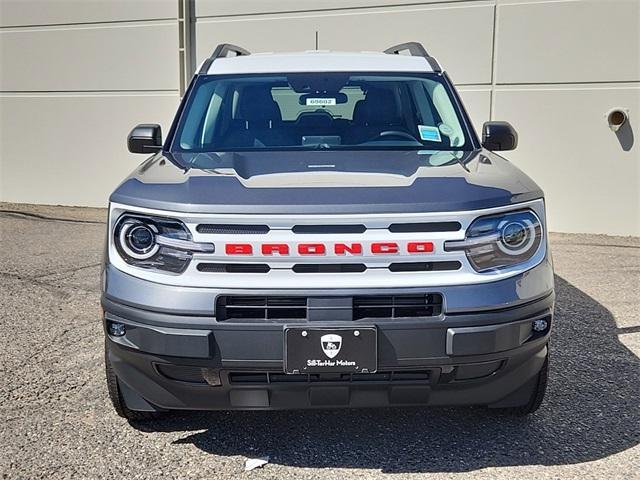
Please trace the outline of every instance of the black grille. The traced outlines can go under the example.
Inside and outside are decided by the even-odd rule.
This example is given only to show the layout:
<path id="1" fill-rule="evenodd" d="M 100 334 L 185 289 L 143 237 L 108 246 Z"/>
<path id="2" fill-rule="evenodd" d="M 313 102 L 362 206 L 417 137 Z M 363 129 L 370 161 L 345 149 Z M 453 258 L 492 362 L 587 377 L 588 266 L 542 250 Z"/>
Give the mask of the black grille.
<path id="1" fill-rule="evenodd" d="M 301 320 L 305 321 L 309 319 L 309 310 L 322 310 L 324 307 L 314 307 L 314 303 L 309 301 L 309 297 L 303 296 L 219 296 L 216 302 L 216 321 L 256 321 Z M 443 295 L 436 293 L 427 294 L 380 296 L 371 295 L 363 296 L 356 296 L 351 298 L 353 320 L 372 318 L 384 319 L 426 317 L 439 316 L 442 312 Z M 342 304 L 346 297 L 339 297 Z"/>
<path id="2" fill-rule="evenodd" d="M 267 273 L 271 270 L 268 264 L 247 264 L 225 263 L 200 263 L 196 266 L 198 271 L 208 273 Z"/>
<path id="3" fill-rule="evenodd" d="M 406 295 L 384 296 L 359 296 L 353 297 L 353 319 L 356 320 L 367 318 L 395 318 L 418 317 L 429 317 L 441 315 L 442 310 L 442 295 L 438 294 L 428 294 L 426 295 Z"/>
<path id="4" fill-rule="evenodd" d="M 220 296 L 217 301 L 217 320 L 220 321 L 231 319 L 235 320 L 252 319 L 250 320 L 259 319 L 265 320 L 274 319 L 306 319 L 307 315 L 307 297 L 301 296 Z"/>
<path id="5" fill-rule="evenodd" d="M 230 384 L 248 384 L 319 383 L 347 382 L 351 383 L 380 382 L 413 382 L 424 383 L 429 382 L 431 376 L 431 372 L 427 370 L 410 370 L 406 371 L 384 371 L 375 373 L 333 374 L 287 374 L 271 372 L 230 372 L 228 376 Z"/>
<path id="6" fill-rule="evenodd" d="M 199 224 L 196 228 L 197 232 L 205 234 L 267 234 L 271 229 L 266 225 L 255 225 L 233 224 Z"/>
<path id="7" fill-rule="evenodd" d="M 205 234 L 265 234 L 269 232 L 271 228 L 267 225 L 255 224 L 200 224 L 195 227 L 197 232 Z M 389 225 L 388 230 L 395 233 L 454 232 L 462 228 L 461 223 L 453 221 L 454 222 L 434 222 L 412 223 L 396 223 Z M 339 225 L 296 225 L 292 227 L 292 232 L 296 234 L 309 234 L 364 233 L 368 228 L 362 224 L 347 224 Z"/>
<path id="8" fill-rule="evenodd" d="M 265 274 L 271 271 L 271 267 L 267 264 L 261 263 L 232 263 L 210 262 L 200 262 L 196 267 L 198 271 L 205 273 L 250 273 Z M 316 273 L 361 273 L 367 271 L 367 265 L 359 263 L 337 264 L 295 264 L 291 270 L 295 273 L 301 274 Z M 456 261 L 441 261 L 439 262 L 411 262 L 393 263 L 389 265 L 388 269 L 392 272 L 411 272 L 422 271 L 426 272 L 435 271 L 450 271 L 459 270 L 462 266 L 460 262 Z"/>

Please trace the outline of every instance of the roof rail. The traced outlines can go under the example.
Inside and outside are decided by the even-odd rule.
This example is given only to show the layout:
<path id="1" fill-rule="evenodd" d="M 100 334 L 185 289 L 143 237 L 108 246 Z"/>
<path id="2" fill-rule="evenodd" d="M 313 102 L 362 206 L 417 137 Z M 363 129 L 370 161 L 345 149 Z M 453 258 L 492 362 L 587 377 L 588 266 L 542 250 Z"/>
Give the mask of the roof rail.
<path id="1" fill-rule="evenodd" d="M 399 54 L 403 51 L 408 51 L 411 56 L 415 56 L 424 57 L 432 68 L 434 72 L 441 72 L 442 70 L 440 65 L 434 57 L 430 56 L 422 44 L 418 42 L 408 42 L 396 45 L 395 45 L 386 49 L 383 53 L 388 54 Z"/>
<path id="2" fill-rule="evenodd" d="M 236 56 L 243 56 L 250 55 L 249 51 L 241 47 L 232 44 L 224 43 L 218 45 L 214 50 L 211 55 L 202 65 L 198 73 L 203 74 L 207 73 L 209 69 L 212 62 L 217 59 L 227 57 L 230 52 L 236 54 Z"/>

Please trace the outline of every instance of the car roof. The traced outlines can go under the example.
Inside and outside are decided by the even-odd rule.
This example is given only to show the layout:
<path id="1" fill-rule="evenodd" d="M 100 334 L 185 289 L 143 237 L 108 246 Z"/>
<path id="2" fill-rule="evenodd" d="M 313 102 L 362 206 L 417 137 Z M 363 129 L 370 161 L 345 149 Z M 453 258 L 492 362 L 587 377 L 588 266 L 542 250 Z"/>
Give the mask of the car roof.
<path id="1" fill-rule="evenodd" d="M 434 67 L 432 57 L 401 55 L 392 55 L 381 52 L 343 52 L 320 50 L 286 53 L 255 53 L 230 57 L 220 57 L 211 62 L 204 71 L 198 70 L 201 74 L 217 75 L 228 74 L 307 72 L 430 72 L 438 71 Z"/>

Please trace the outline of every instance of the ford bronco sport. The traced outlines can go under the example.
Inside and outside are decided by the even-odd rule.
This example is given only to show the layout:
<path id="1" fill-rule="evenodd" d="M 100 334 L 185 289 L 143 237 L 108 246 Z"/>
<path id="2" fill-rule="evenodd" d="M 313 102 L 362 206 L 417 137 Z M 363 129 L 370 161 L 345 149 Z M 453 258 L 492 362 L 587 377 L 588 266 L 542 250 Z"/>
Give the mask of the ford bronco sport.
<path id="1" fill-rule="evenodd" d="M 538 409 L 546 389 L 549 338 L 554 306 L 553 270 L 547 240 L 543 192 L 531 179 L 494 151 L 515 149 L 518 135 L 507 122 L 486 122 L 479 140 L 449 76 L 419 43 L 406 43 L 381 52 L 347 53 L 317 51 L 286 54 L 252 54 L 234 45 L 220 44 L 194 75 L 164 142 L 159 125 L 138 125 L 127 138 L 130 152 L 152 154 L 111 195 L 102 286 L 108 391 L 117 413 L 130 420 L 142 420 L 173 409 L 270 409 L 428 405 L 480 405 L 525 415 Z"/>

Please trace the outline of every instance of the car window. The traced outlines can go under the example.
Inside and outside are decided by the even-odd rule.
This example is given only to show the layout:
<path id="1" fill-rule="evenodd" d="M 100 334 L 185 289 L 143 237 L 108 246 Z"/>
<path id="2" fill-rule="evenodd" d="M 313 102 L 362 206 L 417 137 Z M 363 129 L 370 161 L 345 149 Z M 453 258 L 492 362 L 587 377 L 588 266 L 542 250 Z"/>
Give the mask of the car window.
<path id="1" fill-rule="evenodd" d="M 470 149 L 470 140 L 465 133 L 462 118 L 442 80 L 434 74 L 412 75 L 345 73 L 294 73 L 284 75 L 204 76 L 197 79 L 177 128 L 173 148 L 178 151 L 211 151 L 301 149 L 387 149 L 391 148 L 453 150 Z"/>

